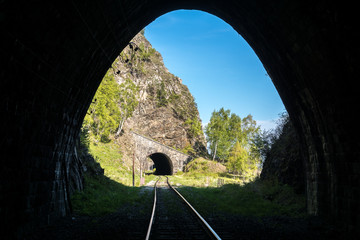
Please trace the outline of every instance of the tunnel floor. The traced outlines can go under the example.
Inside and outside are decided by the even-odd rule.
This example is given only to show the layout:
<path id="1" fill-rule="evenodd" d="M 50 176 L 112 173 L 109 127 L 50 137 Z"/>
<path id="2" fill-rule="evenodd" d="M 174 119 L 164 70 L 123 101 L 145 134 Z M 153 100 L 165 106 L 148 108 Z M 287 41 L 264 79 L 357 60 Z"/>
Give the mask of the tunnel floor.
<path id="1" fill-rule="evenodd" d="M 151 202 L 146 206 L 142 205 L 125 206 L 117 212 L 100 217 L 94 217 L 74 215 L 60 219 L 52 225 L 38 229 L 31 234 L 25 237 L 25 239 L 37 240 L 48 239 L 56 240 L 71 239 L 79 240 L 116 239 L 144 239 L 146 234 L 149 219 L 151 210 Z M 209 213 L 203 216 L 219 235 L 223 239 L 300 239 L 343 239 L 340 232 L 316 218 L 293 218 L 281 216 L 259 217 L 250 216 L 228 215 L 217 213 Z"/>

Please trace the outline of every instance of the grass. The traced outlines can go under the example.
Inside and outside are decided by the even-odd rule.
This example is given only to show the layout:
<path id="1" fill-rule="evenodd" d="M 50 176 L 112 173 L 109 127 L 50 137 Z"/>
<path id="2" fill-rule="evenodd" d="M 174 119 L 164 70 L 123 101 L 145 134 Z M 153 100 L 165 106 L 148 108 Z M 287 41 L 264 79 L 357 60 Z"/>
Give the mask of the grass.
<path id="1" fill-rule="evenodd" d="M 205 215 L 211 215 L 217 212 L 247 216 L 254 216 L 258 217 L 265 216 L 279 216 L 302 217 L 306 217 L 305 208 L 305 197 L 295 194 L 291 187 L 284 185 L 257 180 L 257 181 L 243 185 L 235 184 L 226 184 L 221 187 L 216 188 L 212 187 L 202 188 L 184 187 L 180 187 L 179 190 L 199 212 Z"/>
<path id="2" fill-rule="evenodd" d="M 75 193 L 72 197 L 72 203 L 75 213 L 84 215 L 95 216 L 99 216 L 114 212 L 115 212 L 121 207 L 128 205 L 134 205 L 143 204 L 151 201 L 152 196 L 152 192 L 146 191 L 142 191 L 143 188 L 139 187 L 129 187 L 114 181 L 104 176 L 87 176 L 85 178 L 85 184 L 84 191 Z"/>
<path id="3" fill-rule="evenodd" d="M 187 164 L 185 172 L 179 172 L 173 176 L 171 176 L 171 180 L 173 184 L 178 185 L 198 187 L 217 187 L 221 186 L 225 184 L 238 184 L 242 185 L 251 181 L 255 179 L 256 175 L 252 174 L 244 176 L 236 175 L 226 172 L 226 167 L 220 163 L 202 158 L 196 158 Z"/>
<path id="4" fill-rule="evenodd" d="M 190 167 L 186 173 L 180 172 L 175 175 L 169 177 L 170 182 L 176 186 L 180 186 L 179 190 L 200 213 L 208 216 L 216 213 L 220 213 L 259 217 L 264 216 L 280 216 L 301 217 L 305 217 L 305 197 L 295 194 L 289 186 L 271 182 L 265 182 L 257 180 L 253 182 L 247 183 L 242 179 L 237 176 L 233 176 L 223 171 L 223 167 L 212 164 L 210 160 L 206 163 L 201 159 L 194 162 Z M 72 197 L 72 202 L 75 213 L 93 216 L 98 216 L 113 212 L 122 207 L 127 205 L 146 204 L 151 204 L 152 200 L 152 191 L 144 191 L 140 184 L 139 173 L 136 174 L 135 187 L 132 187 L 132 173 L 128 163 L 123 162 L 121 153 L 118 146 L 114 143 L 99 143 L 95 144 L 91 142 L 89 151 L 105 170 L 105 176 L 85 176 L 85 186 L 84 191 L 75 193 Z M 158 178 L 154 175 L 146 175 L 146 183 Z M 213 167 L 222 170 L 213 172 Z"/>
<path id="5" fill-rule="evenodd" d="M 119 183 L 121 183 L 127 186 L 132 186 L 132 168 L 129 163 L 126 163 L 122 160 L 123 158 L 122 154 L 119 149 L 119 146 L 113 142 L 105 143 L 97 142 L 99 143 L 94 143 L 94 141 L 91 141 L 89 151 L 91 155 L 93 155 L 97 162 L 99 162 L 104 171 L 105 176 Z M 139 172 L 136 169 L 135 186 L 140 186 Z M 152 175 L 146 176 L 146 182 L 148 182 L 155 179 L 156 177 Z"/>
<path id="6" fill-rule="evenodd" d="M 183 185 L 183 186 L 202 187 L 217 187 L 225 183 L 227 184 L 231 183 L 238 184 L 242 184 L 243 182 L 241 179 L 230 176 L 226 171 L 226 167 L 219 163 L 214 161 L 207 160 L 203 158 L 197 158 L 188 163 L 186 167 L 185 172 L 179 172 L 172 176 L 168 176 L 171 183 L 178 186 Z"/>
<path id="7" fill-rule="evenodd" d="M 221 171 L 212 171 L 216 166 L 211 163 L 213 162 L 202 159 L 196 159 L 191 165 L 187 167 L 188 172 L 184 173 L 180 172 L 173 176 L 169 176 L 169 179 L 172 184 L 179 187 L 179 191 L 193 204 L 195 208 L 205 215 L 210 215 L 221 212 L 220 213 L 259 217 L 264 216 L 277 216 L 306 217 L 305 204 L 305 196 L 295 194 L 293 190 L 290 186 L 280 184 L 276 182 L 264 181 L 257 180 L 250 182 L 248 178 L 243 178 L 224 172 L 221 166 L 216 167 Z"/>
<path id="8" fill-rule="evenodd" d="M 223 174 L 215 174 L 187 173 L 180 173 L 182 174 L 177 174 L 169 177 L 170 182 L 174 185 L 179 186 L 200 187 L 217 187 L 224 184 L 241 184 L 244 182 L 238 179 L 230 178 Z"/>
<path id="9" fill-rule="evenodd" d="M 117 211 L 118 209 L 127 205 L 137 205 L 152 202 L 152 191 L 144 191 L 144 188 L 140 186 L 139 174 L 137 172 L 135 179 L 135 187 L 132 187 L 132 169 L 122 161 L 122 154 L 119 150 L 118 146 L 114 143 L 95 143 L 92 140 L 90 144 L 89 152 L 104 170 L 104 176 L 93 176 L 89 174 L 85 174 L 85 185 L 83 191 L 74 193 L 71 198 L 72 205 L 75 213 L 84 215 L 95 216 L 100 216 Z M 148 182 L 156 178 L 156 176 L 151 175 L 146 177 L 147 182 Z"/>

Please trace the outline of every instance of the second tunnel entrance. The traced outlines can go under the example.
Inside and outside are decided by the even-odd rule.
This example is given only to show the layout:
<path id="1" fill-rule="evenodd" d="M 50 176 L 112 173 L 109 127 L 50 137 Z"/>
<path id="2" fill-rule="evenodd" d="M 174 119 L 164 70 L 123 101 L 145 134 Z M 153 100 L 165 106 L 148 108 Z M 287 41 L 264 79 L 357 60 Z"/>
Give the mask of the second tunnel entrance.
<path id="1" fill-rule="evenodd" d="M 172 163 L 169 157 L 166 155 L 162 153 L 156 153 L 149 155 L 149 157 L 154 163 L 156 169 L 155 174 L 158 175 L 172 175 L 173 173 L 173 168 Z"/>

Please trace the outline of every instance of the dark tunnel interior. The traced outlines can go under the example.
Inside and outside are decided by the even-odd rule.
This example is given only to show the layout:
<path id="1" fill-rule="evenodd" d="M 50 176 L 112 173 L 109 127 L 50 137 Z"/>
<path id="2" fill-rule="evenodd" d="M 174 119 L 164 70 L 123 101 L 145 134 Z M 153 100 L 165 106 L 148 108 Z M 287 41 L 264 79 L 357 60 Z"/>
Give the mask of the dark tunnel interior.
<path id="1" fill-rule="evenodd" d="M 213 0 L 148 0 L 125 0 L 51 1 L 40 0 L 36 1 L 0 1 L 0 23 L 1 35 L 0 54 L 0 108 L 1 114 L 0 123 L 0 231 L 1 239 L 23 239 L 22 235 L 39 227 L 71 214 L 70 183 L 79 191 L 83 185 L 82 162 L 77 158 L 76 145 L 82 123 L 102 78 L 120 52 L 136 34 L 158 17 L 170 11 L 181 9 L 195 9 L 205 11 L 220 18 L 232 26 L 250 45 L 264 66 L 280 96 L 299 136 L 305 170 L 307 213 L 335 222 L 343 229 L 360 234 L 360 139 L 357 127 L 360 97 L 359 90 L 356 86 L 359 77 L 358 68 L 360 64 L 360 39 L 357 8 L 345 1 L 321 1 Z M 158 174 L 172 174 L 178 167 L 165 155 L 158 150 L 150 158 L 155 162 Z"/>
<path id="2" fill-rule="evenodd" d="M 173 173 L 173 167 L 170 159 L 169 158 L 169 157 L 162 153 L 154 153 L 149 156 L 152 160 L 154 163 L 156 169 L 155 174 L 158 175 L 172 175 Z"/>

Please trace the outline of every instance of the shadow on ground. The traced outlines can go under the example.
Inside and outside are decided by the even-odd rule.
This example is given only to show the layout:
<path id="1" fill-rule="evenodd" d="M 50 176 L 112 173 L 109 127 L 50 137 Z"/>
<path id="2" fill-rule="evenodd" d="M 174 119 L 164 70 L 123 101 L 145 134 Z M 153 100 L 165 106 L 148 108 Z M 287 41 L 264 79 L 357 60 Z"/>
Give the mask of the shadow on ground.
<path id="1" fill-rule="evenodd" d="M 87 178 L 84 192 L 76 194 L 73 200 L 75 210 L 73 214 L 58 220 L 50 225 L 41 227 L 35 230 L 32 234 L 28 235 L 25 239 L 49 239 L 53 240 L 72 239 L 145 239 L 153 202 L 151 187 L 129 187 L 114 181 L 106 177 L 99 178 Z M 349 238 L 340 231 L 319 219 L 314 217 L 275 216 L 254 216 L 237 213 L 232 214 L 226 211 L 216 211 L 215 204 L 212 211 L 203 210 L 203 216 L 219 235 L 225 239 L 342 239 Z M 207 189 L 186 187 L 185 190 L 189 196 L 189 192 L 193 195 L 200 195 Z M 97 212 L 91 215 L 91 211 Z M 220 192 L 216 194 L 225 194 Z"/>

